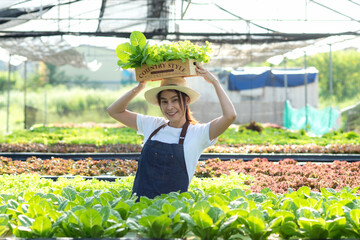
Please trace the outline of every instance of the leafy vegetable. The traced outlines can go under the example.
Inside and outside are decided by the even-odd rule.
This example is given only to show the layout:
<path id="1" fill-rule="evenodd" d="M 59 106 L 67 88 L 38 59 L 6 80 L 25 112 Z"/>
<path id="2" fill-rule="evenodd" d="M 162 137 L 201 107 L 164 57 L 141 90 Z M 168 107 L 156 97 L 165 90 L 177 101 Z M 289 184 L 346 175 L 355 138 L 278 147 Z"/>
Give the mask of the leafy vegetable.
<path id="1" fill-rule="evenodd" d="M 117 46 L 116 50 L 116 54 L 119 59 L 117 64 L 124 69 L 141 67 L 144 63 L 149 66 L 158 65 L 164 61 L 177 60 L 181 60 L 184 62 L 189 59 L 194 59 L 198 62 L 203 62 L 208 63 L 210 59 L 209 53 L 210 54 L 213 52 L 208 41 L 205 46 L 199 46 L 194 44 L 187 40 L 185 41 L 173 42 L 169 44 L 155 45 L 150 46 L 144 34 L 138 31 L 133 31 L 130 36 L 130 43 L 124 43 Z"/>
<path id="2" fill-rule="evenodd" d="M 118 186 L 118 191 L 114 188 L 106 187 L 100 182 L 96 181 L 97 187 L 92 187 L 95 181 L 74 180 L 68 183 L 62 180 L 58 183 L 49 180 L 47 184 L 37 185 L 38 193 L 33 185 L 39 184 L 39 179 L 17 176 L 18 183 L 10 176 L 0 176 L 0 182 L 4 183 L 12 181 L 13 186 L 27 182 L 27 187 L 21 192 L 5 194 L 1 190 L 0 199 L 0 237 L 13 236 L 19 238 L 56 238 L 61 237 L 84 238 L 118 238 L 136 235 L 141 238 L 217 239 L 273 239 L 277 237 L 285 239 L 342 239 L 359 238 L 360 214 L 360 197 L 357 193 L 358 189 L 343 188 L 340 192 L 332 189 L 321 189 L 321 192 L 313 192 L 307 187 L 300 188 L 296 191 L 290 191 L 284 194 L 275 194 L 269 189 L 263 189 L 259 192 L 252 192 L 234 188 L 225 192 L 219 187 L 215 190 L 198 189 L 194 188 L 189 192 L 164 194 L 153 199 L 143 198 L 137 203 L 129 191 Z M 116 186 L 117 182 L 111 185 Z"/>
<path id="3" fill-rule="evenodd" d="M 99 127 L 67 127 L 39 126 L 31 129 L 15 131 L 7 135 L 0 135 L 0 151 L 4 152 L 31 151 L 56 151 L 60 152 L 79 151 L 87 152 L 102 151 L 108 152 L 109 147 L 113 151 L 121 151 L 119 152 L 130 151 L 132 147 L 135 151 L 141 151 L 140 145 L 144 137 L 137 135 L 136 130 L 126 127 L 113 128 Z M 264 127 L 261 133 L 246 129 L 244 124 L 239 126 L 228 128 L 218 139 L 217 145 L 208 148 L 208 152 L 250 152 L 268 153 L 266 152 L 306 153 L 310 152 L 317 153 L 360 153 L 360 137 L 347 138 L 347 133 L 336 131 L 321 137 L 314 137 L 304 134 L 300 131 L 290 131 L 282 128 Z M 14 146 L 12 145 L 7 146 L 5 143 L 21 143 Z M 82 144 L 77 151 L 75 144 Z M 42 143 L 38 145 L 32 143 Z"/>

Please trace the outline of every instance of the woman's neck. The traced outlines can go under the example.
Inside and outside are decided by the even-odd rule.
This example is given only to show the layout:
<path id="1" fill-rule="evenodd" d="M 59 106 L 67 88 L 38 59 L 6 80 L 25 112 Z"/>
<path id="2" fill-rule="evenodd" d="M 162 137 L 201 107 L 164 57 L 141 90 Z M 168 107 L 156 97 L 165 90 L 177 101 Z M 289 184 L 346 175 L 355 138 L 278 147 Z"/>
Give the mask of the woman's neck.
<path id="1" fill-rule="evenodd" d="M 186 121 L 186 119 L 181 119 L 183 120 L 179 121 L 173 122 L 175 121 L 171 121 L 167 124 L 171 127 L 176 128 L 182 128 Z"/>

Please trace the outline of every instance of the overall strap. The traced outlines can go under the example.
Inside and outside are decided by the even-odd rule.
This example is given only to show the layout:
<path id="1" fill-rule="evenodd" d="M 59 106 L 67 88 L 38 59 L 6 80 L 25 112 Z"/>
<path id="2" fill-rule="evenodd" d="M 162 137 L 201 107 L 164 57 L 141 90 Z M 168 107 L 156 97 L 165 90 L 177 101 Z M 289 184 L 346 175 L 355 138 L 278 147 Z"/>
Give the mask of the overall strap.
<path id="1" fill-rule="evenodd" d="M 186 121 L 182 128 L 182 129 L 179 140 L 179 144 L 180 144 L 182 145 L 184 141 L 188 126 L 189 126 L 189 121 Z"/>
<path id="2" fill-rule="evenodd" d="M 186 121 L 182 128 L 182 129 L 179 139 L 179 144 L 181 144 L 182 145 L 184 141 L 188 126 L 189 126 L 189 122 L 187 121 Z M 151 135 L 150 135 L 148 139 L 150 140 L 154 135 L 160 131 L 160 129 L 161 129 L 167 125 L 167 123 L 166 123 L 162 125 L 153 131 Z"/>
<path id="3" fill-rule="evenodd" d="M 150 135 L 148 139 L 150 140 L 158 131 L 161 131 L 159 130 L 167 125 L 167 123 L 165 123 L 153 131 L 151 135 Z"/>

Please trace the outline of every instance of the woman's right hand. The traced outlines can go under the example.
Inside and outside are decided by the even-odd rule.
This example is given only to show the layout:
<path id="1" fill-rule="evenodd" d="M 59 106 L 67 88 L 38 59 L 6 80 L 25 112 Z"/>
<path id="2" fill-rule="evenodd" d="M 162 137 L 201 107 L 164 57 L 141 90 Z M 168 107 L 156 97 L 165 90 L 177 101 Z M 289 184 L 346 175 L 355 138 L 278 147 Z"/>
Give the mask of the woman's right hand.
<path id="1" fill-rule="evenodd" d="M 143 90 L 146 86 L 146 81 L 140 81 L 138 85 L 134 88 L 133 87 L 133 92 L 136 93 L 137 93 Z"/>
<path id="2" fill-rule="evenodd" d="M 141 91 L 145 88 L 147 82 L 143 81 L 138 83 L 138 85 L 134 87 L 123 95 L 109 106 L 107 110 L 110 116 L 127 126 L 136 130 L 137 130 L 137 122 L 136 124 L 137 113 L 133 112 L 127 110 L 127 107 L 130 101 Z"/>
<path id="3" fill-rule="evenodd" d="M 195 69 L 198 76 L 202 76 L 207 82 L 212 84 L 219 83 L 218 79 L 210 72 L 199 64 L 199 63 L 195 62 L 196 67 Z"/>

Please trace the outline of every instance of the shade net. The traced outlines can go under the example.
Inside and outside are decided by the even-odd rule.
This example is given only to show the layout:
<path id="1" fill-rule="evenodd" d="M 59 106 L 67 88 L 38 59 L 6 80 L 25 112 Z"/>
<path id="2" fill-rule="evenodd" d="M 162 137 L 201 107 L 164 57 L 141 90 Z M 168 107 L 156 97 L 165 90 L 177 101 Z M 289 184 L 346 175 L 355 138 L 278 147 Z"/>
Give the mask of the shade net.
<path id="1" fill-rule="evenodd" d="M 317 109 L 309 105 L 299 109 L 296 109 L 292 107 L 289 101 L 286 101 L 283 116 L 284 127 L 291 130 L 298 130 L 305 129 L 310 134 L 319 136 L 324 134 L 339 127 L 336 125 L 336 121 L 339 116 L 340 112 L 339 110 L 331 107 L 327 107 L 323 109 Z"/>

